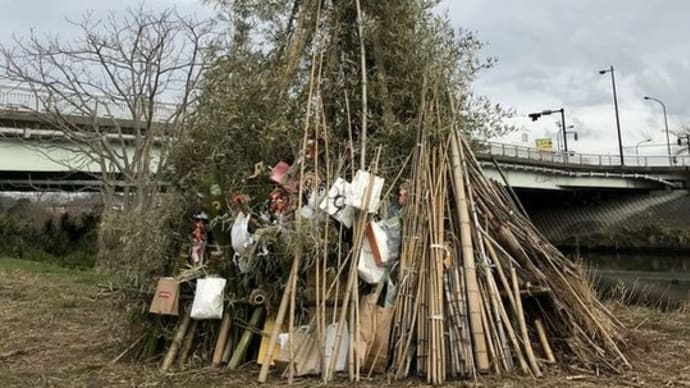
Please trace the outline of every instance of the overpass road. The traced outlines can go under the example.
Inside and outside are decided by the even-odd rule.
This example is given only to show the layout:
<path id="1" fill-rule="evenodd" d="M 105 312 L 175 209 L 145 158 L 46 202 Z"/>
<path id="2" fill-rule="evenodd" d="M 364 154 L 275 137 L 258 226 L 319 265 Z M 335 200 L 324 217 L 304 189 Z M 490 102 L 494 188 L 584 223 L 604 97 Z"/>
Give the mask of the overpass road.
<path id="1" fill-rule="evenodd" d="M 486 174 L 500 183 L 523 189 L 550 190 L 612 189 L 629 190 L 679 189 L 688 187 L 690 156 L 677 156 L 671 165 L 667 155 L 653 156 L 626 156 L 622 167 L 619 156 L 605 155 L 550 152 L 528 147 L 490 142 L 476 143 L 476 156 Z M 41 120 L 41 112 L 51 107 L 42 106 L 35 94 L 25 90 L 0 86 L 0 190 L 20 190 L 80 188 L 85 185 L 91 186 L 98 183 L 97 176 L 101 173 L 99 163 L 76 148 L 70 148 L 60 136 L 60 132 L 50 128 L 45 119 Z M 107 114 L 103 117 L 104 123 L 117 121 L 118 127 L 125 130 L 131 124 L 125 107 L 110 102 L 102 111 Z M 68 113 L 78 125 L 88 126 L 92 119 L 75 112 Z M 161 118 L 174 113 L 175 107 L 169 104 L 161 104 L 156 114 Z M 122 150 L 123 155 L 131 154 L 125 143 Z"/>
<path id="2" fill-rule="evenodd" d="M 654 156 L 625 156 L 625 166 L 621 165 L 619 157 L 610 155 L 584 154 L 572 153 L 568 155 L 562 153 L 545 151 L 534 148 L 498 143 L 484 142 L 477 145 L 476 156 L 486 175 L 502 183 L 506 182 L 516 188 L 546 190 L 611 189 L 636 190 L 671 189 L 680 189 L 688 187 L 688 180 L 690 176 L 690 157 L 686 155 L 674 158 L 674 163 L 669 163 L 668 155 Z"/>

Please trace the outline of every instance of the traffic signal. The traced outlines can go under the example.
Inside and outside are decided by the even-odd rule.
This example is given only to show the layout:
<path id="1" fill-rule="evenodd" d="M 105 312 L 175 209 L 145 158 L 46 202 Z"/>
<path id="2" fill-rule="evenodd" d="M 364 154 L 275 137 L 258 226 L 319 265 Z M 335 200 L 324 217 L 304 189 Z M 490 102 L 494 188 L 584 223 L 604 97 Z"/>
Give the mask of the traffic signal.
<path id="1" fill-rule="evenodd" d="M 538 120 L 539 117 L 541 117 L 542 113 L 532 113 L 528 114 L 528 117 L 531 118 L 532 121 L 534 121 Z"/>

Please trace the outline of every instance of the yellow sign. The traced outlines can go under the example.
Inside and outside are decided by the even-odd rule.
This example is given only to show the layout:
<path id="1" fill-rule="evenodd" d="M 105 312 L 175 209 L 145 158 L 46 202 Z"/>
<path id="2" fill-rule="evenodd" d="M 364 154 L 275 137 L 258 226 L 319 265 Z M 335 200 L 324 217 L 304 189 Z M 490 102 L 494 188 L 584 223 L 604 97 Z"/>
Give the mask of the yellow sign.
<path id="1" fill-rule="evenodd" d="M 538 138 L 540 139 L 536 139 L 536 146 L 539 150 L 546 151 L 553 151 L 553 147 L 552 140 L 551 138 Z"/>

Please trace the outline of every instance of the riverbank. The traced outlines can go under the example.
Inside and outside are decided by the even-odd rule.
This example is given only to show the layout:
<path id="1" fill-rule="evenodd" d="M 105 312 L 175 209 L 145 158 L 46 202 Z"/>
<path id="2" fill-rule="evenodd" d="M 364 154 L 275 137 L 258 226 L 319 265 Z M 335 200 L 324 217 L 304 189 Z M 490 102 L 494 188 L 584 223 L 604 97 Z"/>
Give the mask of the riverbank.
<path id="1" fill-rule="evenodd" d="M 145 364 L 134 364 L 123 361 L 112 364 L 117 355 L 113 326 L 118 314 L 110 304 L 111 295 L 103 292 L 101 286 L 112 280 L 107 277 L 90 271 L 70 270 L 46 264 L 10 259 L 0 259 L 0 304 L 3 308 L 0 321 L 0 386 L 55 386 L 59 387 L 100 386 L 224 386 L 255 385 L 256 369 L 250 365 L 235 373 L 208 368 L 170 373 L 160 373 L 157 368 L 159 360 L 152 360 Z M 535 381 L 519 375 L 513 375 L 480 379 L 474 386 L 590 387 L 599 386 L 669 386 L 690 385 L 690 366 L 686 363 L 690 356 L 690 314 L 683 312 L 660 313 L 652 309 L 615 304 L 611 306 L 613 313 L 631 330 L 628 354 L 634 369 L 617 375 L 599 377 L 555 370 L 549 371 L 547 377 Z M 423 386 L 421 381 L 390 383 L 380 378 L 373 381 L 364 381 L 360 386 L 385 386 L 398 387 Z M 319 383 L 315 380 L 301 380 L 297 386 L 313 386 Z M 348 382 L 342 381 L 333 386 L 351 386 Z M 284 383 L 276 378 L 273 383 L 277 385 Z"/>
<path id="2" fill-rule="evenodd" d="M 690 192 L 683 190 L 670 191 L 602 193 L 556 194 L 550 197 L 538 197 L 542 201 L 535 201 L 535 198 L 525 197 L 530 217 L 538 229 L 555 245 L 576 250 L 620 250 L 657 252 L 686 251 L 690 248 L 690 220 L 687 216 L 690 212 Z"/>

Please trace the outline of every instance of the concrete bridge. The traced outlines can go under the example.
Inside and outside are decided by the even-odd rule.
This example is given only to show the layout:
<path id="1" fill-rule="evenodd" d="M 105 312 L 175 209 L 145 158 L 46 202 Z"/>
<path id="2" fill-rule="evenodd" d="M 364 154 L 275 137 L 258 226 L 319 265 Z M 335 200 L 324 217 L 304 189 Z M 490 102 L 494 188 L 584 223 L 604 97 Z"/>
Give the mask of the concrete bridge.
<path id="1" fill-rule="evenodd" d="M 672 164 L 666 156 L 626 156 L 623 167 L 619 158 L 611 155 L 566 154 L 513 145 L 487 142 L 478 144 L 476 156 L 487 175 L 501 183 L 508 183 L 515 189 L 559 191 L 598 190 L 635 190 L 678 189 L 688 187 L 690 156 L 677 156 Z M 60 131 L 56 131 L 40 114 L 45 109 L 31 91 L 0 86 L 0 190 L 10 191 L 17 190 L 55 189 L 78 190 L 97 186 L 101 167 L 92 157 L 75 147 L 70 146 Z M 123 154 L 128 154 L 127 137 L 134 137 L 126 132 L 134 127 L 131 116 L 125 107 L 110 103 L 99 110 L 104 112 L 101 127 L 116 126 L 123 133 L 112 138 L 121 144 Z M 73 112 L 69 119 L 78 126 L 88 127 L 94 119 Z M 174 110 L 174 105 L 160 104 L 156 113 L 160 117 L 169 116 Z"/>
<path id="2" fill-rule="evenodd" d="M 63 132 L 55 129 L 47 112 L 50 108 L 30 90 L 0 86 L 0 191 L 17 191 L 60 190 L 73 191 L 96 190 L 100 184 L 99 176 L 102 172 L 102 167 L 96 158 L 78 146 L 74 145 Z M 105 136 L 123 157 L 131 157 L 134 149 L 131 145 L 135 138 L 136 126 L 131 114 L 125 106 L 106 99 L 95 102 L 99 119 L 99 127 L 102 133 L 113 133 Z M 76 128 L 90 128 L 94 123 L 94 118 L 81 114 L 68 106 L 61 110 L 62 116 Z M 176 107 L 170 104 L 159 103 L 154 115 L 155 125 L 167 125 L 164 121 L 174 113 Z M 157 159 L 154 154 L 152 165 L 154 169 Z"/>
<path id="3" fill-rule="evenodd" d="M 478 144 L 477 157 L 483 169 L 488 176 L 502 183 L 507 181 L 513 188 L 535 190 L 572 190 L 603 189 L 636 190 L 681 189 L 687 187 L 690 176 L 690 155 L 677 156 L 670 160 L 668 156 L 625 156 L 624 166 L 618 156 L 574 153 L 568 154 L 545 151 L 527 147 L 497 143 L 486 142 Z"/>

